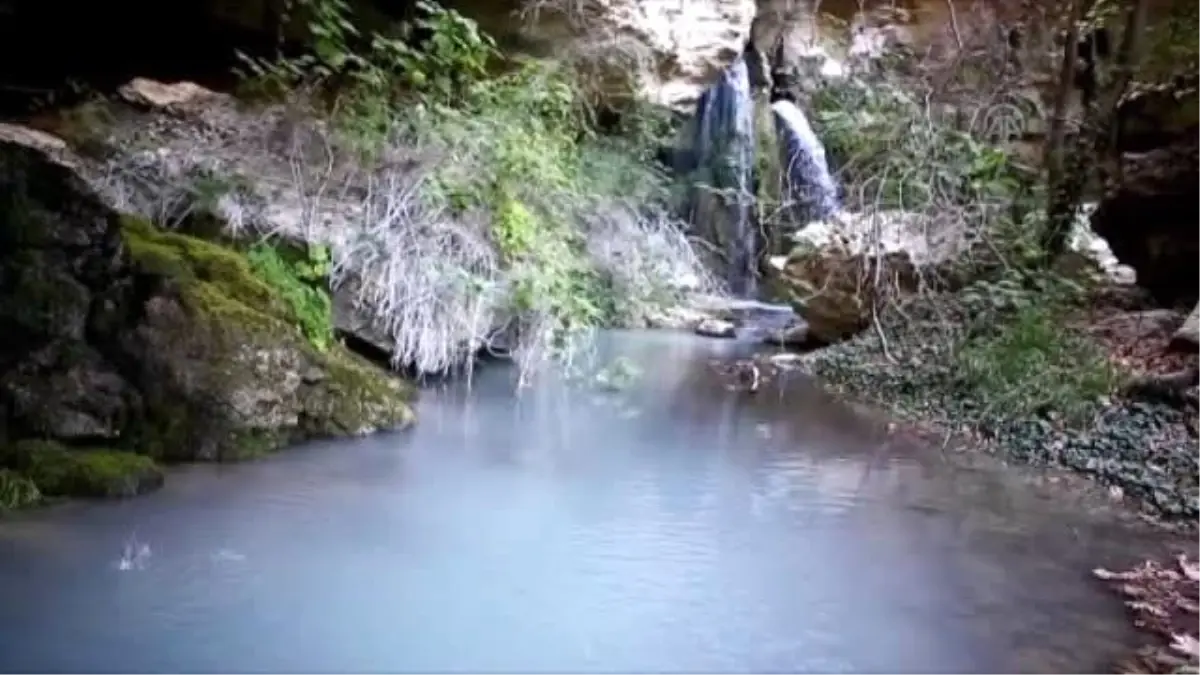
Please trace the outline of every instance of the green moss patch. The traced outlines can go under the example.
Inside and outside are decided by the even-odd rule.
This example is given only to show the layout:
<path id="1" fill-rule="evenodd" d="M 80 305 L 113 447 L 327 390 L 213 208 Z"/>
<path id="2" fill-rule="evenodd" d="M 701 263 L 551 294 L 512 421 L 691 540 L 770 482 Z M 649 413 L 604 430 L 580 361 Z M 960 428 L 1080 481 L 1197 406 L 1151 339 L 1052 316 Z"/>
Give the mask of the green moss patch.
<path id="1" fill-rule="evenodd" d="M 181 282 L 194 298 L 206 303 L 216 302 L 225 310 L 224 301 L 234 301 L 244 305 L 246 309 L 280 320 L 294 319 L 290 310 L 270 285 L 257 277 L 246 258 L 238 251 L 190 236 L 159 230 L 146 220 L 131 216 L 123 216 L 122 221 L 123 239 L 137 267 L 143 272 L 172 278 Z"/>
<path id="2" fill-rule="evenodd" d="M 0 469 L 0 512 L 8 510 L 18 509 L 36 504 L 42 500 L 41 490 L 28 478 L 14 471 L 7 469 Z"/>
<path id="3" fill-rule="evenodd" d="M 141 273 L 169 278 L 185 316 L 170 315 L 169 303 L 142 331 L 149 348 L 180 382 L 187 382 L 186 392 L 170 382 L 147 381 L 146 387 L 164 389 L 159 395 L 147 396 L 151 409 L 128 433 L 138 451 L 162 459 L 242 460 L 259 457 L 303 438 L 357 434 L 411 423 L 413 390 L 350 352 L 333 339 L 332 304 L 323 283 L 328 261 L 328 249 L 294 250 L 261 242 L 244 252 L 182 234 L 160 231 L 142 219 L 124 218 L 123 235 L 133 261 Z M 224 402 L 237 400 L 255 406 L 253 422 L 243 419 Z M 196 389 L 207 394 L 196 399 Z"/>
<path id="4" fill-rule="evenodd" d="M 412 385 L 394 378 L 382 377 L 375 366 L 358 356 L 345 350 L 330 352 L 323 360 L 323 366 L 328 375 L 328 380 L 312 390 L 305 408 L 320 414 L 314 419 L 321 419 L 319 427 L 310 429 L 314 435 L 325 436 L 357 435 L 375 430 L 380 419 L 391 420 L 394 426 L 406 426 L 415 420 L 411 409 L 405 402 L 415 397 L 416 391 Z"/>
<path id="5" fill-rule="evenodd" d="M 162 469 L 150 458 L 129 452 L 104 449 L 73 449 L 53 441 L 35 440 L 23 440 L 0 449 L 0 465 L 19 474 L 30 482 L 41 495 L 72 497 L 131 497 L 160 487 L 165 479 Z"/>

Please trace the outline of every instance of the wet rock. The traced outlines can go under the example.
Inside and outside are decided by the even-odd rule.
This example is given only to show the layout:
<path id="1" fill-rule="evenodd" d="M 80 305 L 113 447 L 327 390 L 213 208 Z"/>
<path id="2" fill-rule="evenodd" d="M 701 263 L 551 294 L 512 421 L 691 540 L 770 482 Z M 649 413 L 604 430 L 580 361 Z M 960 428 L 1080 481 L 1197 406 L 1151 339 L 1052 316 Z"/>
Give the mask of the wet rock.
<path id="1" fill-rule="evenodd" d="M 1196 132 L 1194 128 L 1169 146 L 1123 157 L 1122 181 L 1108 191 L 1091 217 L 1091 228 L 1107 241 L 1116 257 L 1136 270 L 1138 283 L 1153 294 L 1161 303 L 1195 302 L 1197 298 L 1197 279 L 1200 274 L 1200 232 L 1197 227 L 1200 217 L 1200 155 Z"/>
<path id="2" fill-rule="evenodd" d="M 806 346 L 809 342 L 809 327 L 806 321 L 797 321 L 781 329 L 769 332 L 764 338 L 764 343 L 785 347 L 793 347 L 797 348 Z"/>
<path id="3" fill-rule="evenodd" d="M 0 463 L 24 476 L 35 485 L 40 495 L 51 497 L 71 496 L 119 498 L 132 497 L 160 488 L 166 478 L 163 471 L 151 458 L 129 452 L 90 448 L 70 448 L 57 442 L 31 439 L 17 442 L 0 448 Z"/>
<path id="4" fill-rule="evenodd" d="M 1187 316 L 1173 336 L 1170 345 L 1172 349 L 1194 353 L 1200 345 L 1200 304 L 1199 302 Z"/>
<path id="5" fill-rule="evenodd" d="M 732 322 L 713 318 L 707 318 L 700 321 L 695 327 L 694 332 L 699 335 L 716 338 L 732 338 L 736 337 L 737 331 L 736 325 Z"/>
<path id="6" fill-rule="evenodd" d="M 712 318 L 710 314 L 702 310 L 683 306 L 673 306 L 646 316 L 646 327 L 673 330 L 695 330 L 698 325 L 707 319 Z"/>
<path id="7" fill-rule="evenodd" d="M 321 350 L 301 335 L 293 308 L 276 291 L 253 274 L 246 259 L 235 250 L 181 234 L 160 231 L 142 219 L 119 214 L 103 203 L 73 168 L 40 148 L 0 139 L 0 323 L 6 330 L 0 356 L 0 444 L 35 438 L 64 443 L 71 457 L 106 462 L 102 454 L 75 455 L 74 447 L 103 442 L 116 450 L 164 460 L 226 460 L 255 456 L 307 437 L 353 434 L 410 423 L 412 389 L 337 346 Z M 140 491 L 145 483 L 139 478 L 135 488 L 87 488 L 86 493 L 123 494 Z M 143 458 L 121 455 L 122 467 Z"/>

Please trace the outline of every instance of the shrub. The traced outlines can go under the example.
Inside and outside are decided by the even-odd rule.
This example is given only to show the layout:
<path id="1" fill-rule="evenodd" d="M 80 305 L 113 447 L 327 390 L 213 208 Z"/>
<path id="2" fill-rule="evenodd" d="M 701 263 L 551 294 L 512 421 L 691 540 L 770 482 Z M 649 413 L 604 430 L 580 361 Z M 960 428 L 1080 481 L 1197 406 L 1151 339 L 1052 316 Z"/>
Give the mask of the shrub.
<path id="1" fill-rule="evenodd" d="M 917 95 L 892 85 L 850 78 L 830 83 L 812 96 L 814 123 L 847 190 L 847 201 L 859 208 L 898 209 L 919 212 L 948 207 L 983 218 L 999 212 L 1016 197 L 1022 187 L 1021 177 L 1007 152 L 970 131 L 958 128 L 952 119 L 938 118 Z"/>
<path id="2" fill-rule="evenodd" d="M 280 296 L 290 305 L 300 324 L 299 329 L 318 351 L 325 352 L 332 346 L 334 335 L 331 297 L 326 287 L 330 264 L 328 248 L 323 246 L 308 247 L 303 258 L 288 260 L 273 246 L 265 242 L 259 242 L 252 246 L 246 254 L 251 267 L 256 275 L 279 292 Z"/>
<path id="3" fill-rule="evenodd" d="M 709 282 L 677 221 L 668 215 L 666 177 L 652 167 L 650 142 L 667 124 L 663 115 L 626 115 L 623 138 L 600 135 L 572 69 L 533 60 L 503 60 L 473 22 L 430 2 L 419 4 L 421 18 L 394 37 L 360 32 L 344 0 L 298 0 L 306 10 L 314 45 L 310 55 L 268 62 L 246 59 L 246 77 L 292 91 L 301 88 L 327 92 L 332 100 L 332 130 L 305 129 L 316 141 L 286 143 L 290 173 L 310 172 L 296 180 L 300 199 L 310 205 L 318 199 L 303 193 L 306 186 L 319 185 L 325 194 L 358 194 L 357 227 L 338 232 L 305 231 L 330 246 L 333 284 L 354 284 L 361 305 L 395 342 L 394 359 L 424 371 L 440 371 L 460 361 L 462 353 L 502 333 L 515 340 L 516 354 L 527 372 L 546 360 L 568 361 L 594 327 L 637 321 L 654 307 L 677 298 L 680 278 L 701 286 Z M 265 248 L 256 253 L 260 269 L 278 277 L 280 270 Z M 299 156 L 315 152 L 331 159 L 319 167 Z M 405 38 L 419 33 L 425 38 L 414 47 Z M 297 301 L 310 302 L 310 294 L 296 290 Z"/>
<path id="4" fill-rule="evenodd" d="M 0 468 L 0 513 L 29 506 L 36 504 L 42 500 L 41 492 L 33 481 L 18 473 L 8 469 Z"/>
<path id="5" fill-rule="evenodd" d="M 1114 393 L 1121 378 L 1098 344 L 1078 330 L 1064 324 L 1063 319 L 1085 294 L 1083 289 L 1048 272 L 1034 276 L 1013 272 L 993 282 L 977 282 L 957 295 L 970 320 L 968 335 L 954 353 L 959 384 L 968 387 L 987 408 L 1003 412 L 1004 417 L 1017 420 L 1056 416 L 1068 425 L 1087 424 L 1105 397 Z"/>

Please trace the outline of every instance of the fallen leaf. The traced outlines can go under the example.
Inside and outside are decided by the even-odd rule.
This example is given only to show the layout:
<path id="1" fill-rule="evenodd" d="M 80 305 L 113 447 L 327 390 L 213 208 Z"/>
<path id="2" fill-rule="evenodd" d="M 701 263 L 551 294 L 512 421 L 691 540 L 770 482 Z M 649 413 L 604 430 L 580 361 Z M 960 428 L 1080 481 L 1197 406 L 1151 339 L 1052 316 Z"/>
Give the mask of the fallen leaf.
<path id="1" fill-rule="evenodd" d="M 1171 648 L 1183 654 L 1192 658 L 1200 658 L 1200 641 L 1194 636 L 1189 635 L 1173 634 L 1172 637 Z"/>
<path id="2" fill-rule="evenodd" d="M 1185 576 L 1192 581 L 1200 582 L 1200 559 L 1196 562 L 1189 562 L 1185 554 L 1180 554 L 1177 559 L 1180 568 Z"/>

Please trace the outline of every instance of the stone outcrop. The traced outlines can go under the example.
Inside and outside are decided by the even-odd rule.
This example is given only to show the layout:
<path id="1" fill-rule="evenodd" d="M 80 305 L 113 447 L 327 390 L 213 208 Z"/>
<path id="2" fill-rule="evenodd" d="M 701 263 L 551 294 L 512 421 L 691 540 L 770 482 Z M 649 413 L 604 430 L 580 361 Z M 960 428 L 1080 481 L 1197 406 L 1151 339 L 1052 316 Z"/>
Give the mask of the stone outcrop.
<path id="1" fill-rule="evenodd" d="M 826 344 L 849 338 L 867 326 L 874 310 L 886 302 L 912 292 L 924 284 L 933 284 L 943 273 L 942 267 L 966 250 L 966 242 L 951 231 L 941 233 L 921 215 L 899 212 L 880 212 L 868 215 L 843 212 L 828 221 L 809 224 L 793 236 L 797 244 L 789 255 L 772 259 L 769 268 L 774 289 L 794 306 L 807 323 L 806 337 Z"/>
<path id="2" fill-rule="evenodd" d="M 276 289 L 255 274 L 246 258 L 236 250 L 189 236 L 161 231 L 138 217 L 121 214 L 103 202 L 80 175 L 77 163 L 46 148 L 16 142 L 0 137 L 0 321 L 6 336 L 0 347 L 0 449 L 0 466 L 29 474 L 46 495 L 66 492 L 118 496 L 137 492 L 160 483 L 152 461 L 233 460 L 258 456 L 304 438 L 357 434 L 410 423 L 412 388 L 336 345 L 323 348 L 302 335 L 295 310 Z M 31 452 L 27 438 L 45 443 Z M 71 469 L 47 470 L 47 464 Z"/>
<path id="3" fill-rule="evenodd" d="M 1101 200 L 1091 218 L 1092 229 L 1107 241 L 1116 257 L 1136 270 L 1138 283 L 1165 304 L 1196 302 L 1200 275 L 1200 187 L 1200 145 L 1197 141 L 1197 130 L 1193 128 L 1170 145 L 1141 153 L 1124 155 L 1120 181 Z"/>
<path id="4" fill-rule="evenodd" d="M 742 52 L 750 36 L 758 5 L 776 0 L 657 0 L 590 0 L 586 2 L 535 3 L 543 7 L 535 14 L 525 14 L 532 22 L 519 19 L 522 7 L 533 5 L 519 1 L 456 0 L 445 4 L 479 21 L 483 29 L 502 39 L 512 35 L 530 42 L 532 49 L 562 56 L 574 52 L 580 58 L 601 57 L 617 81 L 635 72 L 641 82 L 639 95 L 646 100 L 677 109 L 690 110 L 704 88 Z"/>

